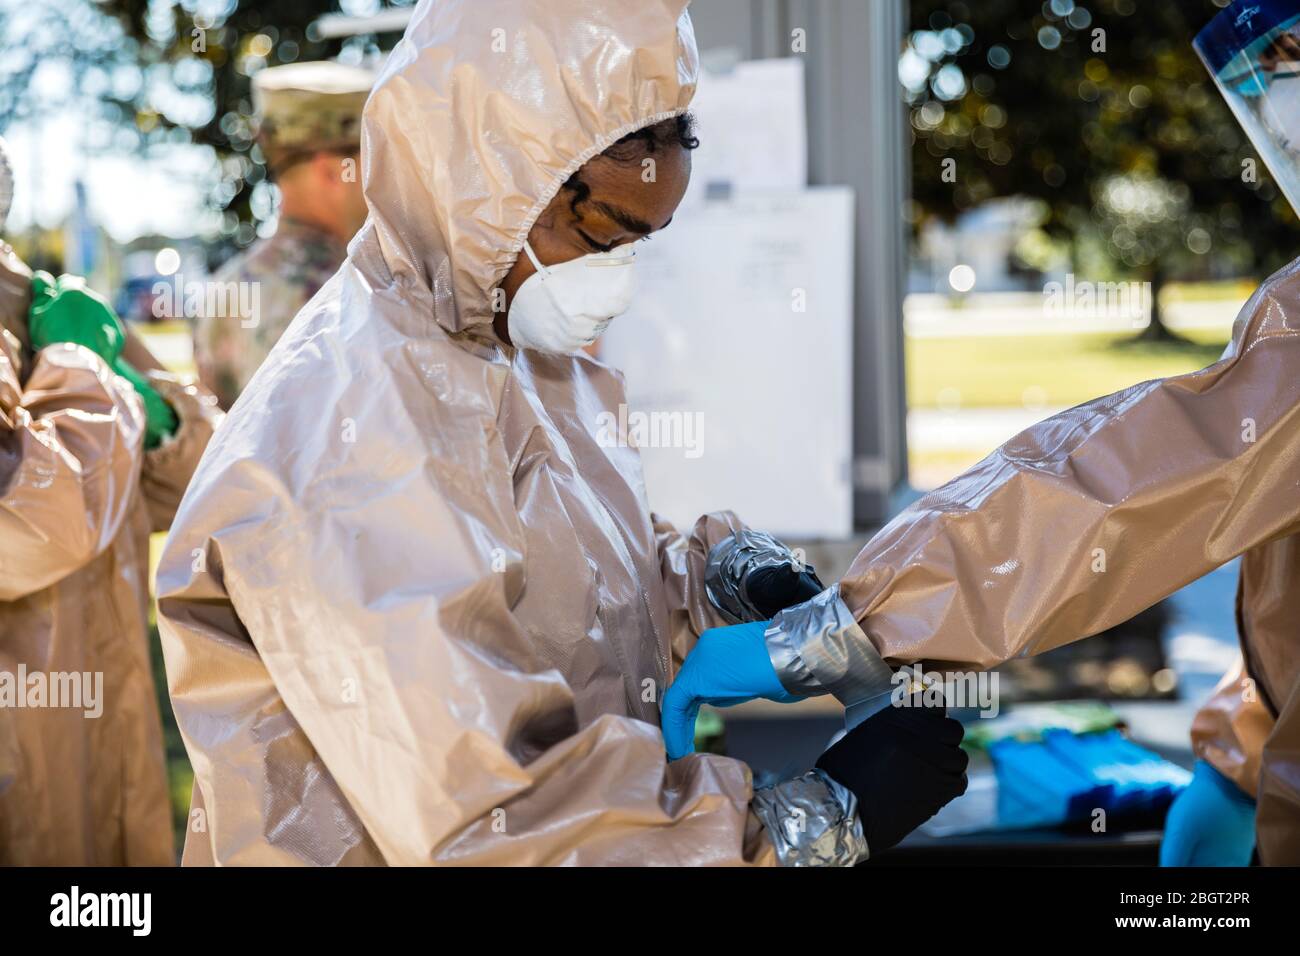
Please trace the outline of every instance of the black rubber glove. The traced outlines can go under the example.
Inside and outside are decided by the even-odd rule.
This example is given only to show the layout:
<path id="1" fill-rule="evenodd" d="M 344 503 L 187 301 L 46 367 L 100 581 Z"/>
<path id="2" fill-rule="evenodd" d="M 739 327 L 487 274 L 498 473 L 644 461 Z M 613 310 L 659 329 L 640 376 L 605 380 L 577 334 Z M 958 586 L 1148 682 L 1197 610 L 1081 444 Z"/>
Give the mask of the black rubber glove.
<path id="1" fill-rule="evenodd" d="M 780 611 L 811 599 L 825 589 L 810 566 L 798 572 L 790 563 L 777 567 L 761 568 L 751 572 L 745 583 L 745 591 L 750 601 L 761 614 L 761 619 L 770 619 Z"/>
<path id="2" fill-rule="evenodd" d="M 942 708 L 925 708 L 913 697 L 911 707 L 888 706 L 847 733 L 818 759 L 816 766 L 857 796 L 859 816 L 871 855 L 893 846 L 967 789 L 967 755 L 959 746 L 964 733 L 960 723 L 948 717 Z"/>

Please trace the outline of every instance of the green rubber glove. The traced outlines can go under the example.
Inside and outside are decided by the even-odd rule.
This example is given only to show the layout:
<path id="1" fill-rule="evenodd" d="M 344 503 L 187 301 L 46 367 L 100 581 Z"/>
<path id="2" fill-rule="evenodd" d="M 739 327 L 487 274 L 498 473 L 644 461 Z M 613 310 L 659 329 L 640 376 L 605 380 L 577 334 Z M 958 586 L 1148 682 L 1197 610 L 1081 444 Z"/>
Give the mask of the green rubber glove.
<path id="1" fill-rule="evenodd" d="M 116 373 L 129 381 L 141 398 L 145 407 L 146 419 L 145 448 L 150 449 L 155 448 L 166 438 L 175 433 L 178 423 L 174 410 L 140 372 L 120 357 L 110 364 Z"/>
<path id="2" fill-rule="evenodd" d="M 34 350 L 39 350 L 55 343 L 68 342 L 84 346 L 99 355 L 110 365 L 120 356 L 125 342 L 125 330 L 107 302 L 86 287 L 83 279 L 65 274 L 56 280 L 48 272 L 38 271 L 32 277 L 32 300 L 29 312 L 29 332 Z"/>
<path id="3" fill-rule="evenodd" d="M 86 347 L 103 358 L 115 373 L 127 379 L 142 399 L 146 413 L 145 448 L 155 448 L 177 428 L 177 419 L 173 410 L 146 378 L 120 356 L 127 337 L 125 329 L 107 301 L 87 287 L 83 278 L 64 274 L 56 280 L 49 273 L 37 271 L 32 278 L 32 301 L 29 311 L 29 334 L 35 351 L 59 342 L 68 342 Z"/>

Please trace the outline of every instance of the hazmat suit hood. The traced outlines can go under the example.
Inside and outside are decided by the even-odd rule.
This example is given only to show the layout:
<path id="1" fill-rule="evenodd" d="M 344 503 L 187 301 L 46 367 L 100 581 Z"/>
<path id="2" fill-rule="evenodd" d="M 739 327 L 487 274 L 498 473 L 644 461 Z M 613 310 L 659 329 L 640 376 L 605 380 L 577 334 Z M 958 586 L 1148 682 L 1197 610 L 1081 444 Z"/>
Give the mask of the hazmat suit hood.
<path id="1" fill-rule="evenodd" d="M 696 53 L 684 0 L 426 0 L 419 5 L 364 111 L 362 160 L 370 220 L 350 244 L 348 261 L 295 318 L 232 409 L 190 485 L 158 569 L 159 618 L 173 708 L 196 774 L 186 864 L 522 864 L 771 863 L 775 852 L 752 802 L 752 777 L 743 762 L 702 753 L 668 765 L 659 726 L 659 697 L 701 630 L 727 623 L 708 600 L 704 582 L 707 554 L 744 526 L 730 513 L 703 516 L 687 536 L 651 515 L 635 443 L 604 440 L 602 426 L 626 400 L 621 375 L 589 357 L 510 348 L 491 335 L 491 291 L 514 260 L 533 221 L 575 170 L 624 134 L 684 111 L 694 88 Z M 820 832 L 814 807 L 806 832 L 848 833 L 857 818 L 816 796 L 832 825 Z"/>
<path id="2" fill-rule="evenodd" d="M 627 133 L 684 112 L 694 93 L 699 59 L 685 0 L 645 0 L 639 3 L 533 0 L 510 4 L 424 1 L 418 7 L 404 37 L 389 58 L 363 113 L 363 170 L 364 191 L 386 262 L 399 284 L 415 283 L 435 291 L 435 318 L 450 333 L 492 322 L 490 292 L 514 263 L 533 224 L 564 183 L 579 167 Z"/>

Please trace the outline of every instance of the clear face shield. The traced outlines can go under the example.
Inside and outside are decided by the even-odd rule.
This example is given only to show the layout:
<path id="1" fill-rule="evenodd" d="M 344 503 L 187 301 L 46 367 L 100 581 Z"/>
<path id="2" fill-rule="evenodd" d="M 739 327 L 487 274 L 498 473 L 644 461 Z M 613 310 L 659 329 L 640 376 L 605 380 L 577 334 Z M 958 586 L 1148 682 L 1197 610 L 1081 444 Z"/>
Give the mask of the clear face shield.
<path id="1" fill-rule="evenodd" d="M 1195 37 L 1194 46 L 1237 119 L 1293 208 L 1300 214 L 1300 0 L 1234 0 Z"/>

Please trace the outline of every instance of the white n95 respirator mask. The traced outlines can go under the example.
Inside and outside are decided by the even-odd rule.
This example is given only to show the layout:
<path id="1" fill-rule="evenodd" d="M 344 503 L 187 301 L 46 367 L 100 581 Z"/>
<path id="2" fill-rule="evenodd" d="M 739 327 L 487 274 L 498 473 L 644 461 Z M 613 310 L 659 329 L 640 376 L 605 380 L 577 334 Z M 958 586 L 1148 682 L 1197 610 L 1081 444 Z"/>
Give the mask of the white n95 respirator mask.
<path id="1" fill-rule="evenodd" d="M 521 284 L 510 306 L 508 317 L 509 336 L 517 348 L 571 354 L 591 344 L 604 332 L 611 320 L 629 309 L 635 290 L 635 253 L 630 244 L 602 253 L 595 253 L 548 267 L 541 264 L 526 240 L 523 249 L 537 270 Z"/>

